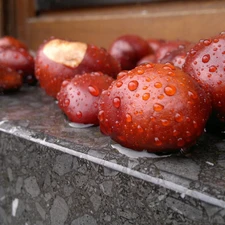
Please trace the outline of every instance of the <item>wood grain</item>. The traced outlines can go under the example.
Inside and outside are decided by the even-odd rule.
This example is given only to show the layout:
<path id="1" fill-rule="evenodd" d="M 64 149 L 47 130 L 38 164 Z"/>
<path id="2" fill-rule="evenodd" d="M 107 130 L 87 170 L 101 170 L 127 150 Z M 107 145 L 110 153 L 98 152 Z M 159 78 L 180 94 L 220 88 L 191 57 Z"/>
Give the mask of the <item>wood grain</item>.
<path id="1" fill-rule="evenodd" d="M 46 39 L 52 36 L 91 43 L 107 48 L 114 39 L 120 35 L 129 33 L 141 35 L 145 38 L 183 39 L 193 41 L 197 41 L 201 38 L 205 38 L 218 33 L 224 29 L 225 11 L 225 1 L 185 1 L 181 2 L 173 2 L 138 5 L 134 5 L 114 7 L 87 9 L 43 13 L 39 17 L 29 18 L 27 26 L 28 31 L 27 36 L 27 41 L 34 50 Z"/>

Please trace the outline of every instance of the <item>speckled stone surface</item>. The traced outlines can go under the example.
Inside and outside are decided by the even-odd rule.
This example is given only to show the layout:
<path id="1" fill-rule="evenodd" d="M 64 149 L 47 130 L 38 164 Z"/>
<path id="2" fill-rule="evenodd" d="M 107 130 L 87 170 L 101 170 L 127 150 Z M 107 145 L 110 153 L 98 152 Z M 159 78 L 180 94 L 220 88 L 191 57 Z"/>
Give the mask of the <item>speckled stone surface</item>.
<path id="1" fill-rule="evenodd" d="M 163 224 L 225 224 L 225 141 L 223 137 L 205 133 L 187 155 L 175 154 L 168 157 L 152 158 L 132 158 L 120 153 L 111 146 L 114 142 L 101 134 L 98 127 L 93 127 L 82 129 L 76 129 L 71 127 L 53 99 L 49 97 L 38 87 L 24 87 L 20 92 L 8 95 L 0 95 L 0 224 L 7 225 L 68 225 L 134 224 L 148 224 L 152 225 Z"/>

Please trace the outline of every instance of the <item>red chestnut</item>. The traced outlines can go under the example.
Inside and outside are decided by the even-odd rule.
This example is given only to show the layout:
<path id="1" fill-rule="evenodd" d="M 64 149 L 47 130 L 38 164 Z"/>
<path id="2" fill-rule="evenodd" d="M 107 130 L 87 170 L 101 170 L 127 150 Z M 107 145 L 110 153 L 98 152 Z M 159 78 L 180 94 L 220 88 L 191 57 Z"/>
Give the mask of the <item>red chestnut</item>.
<path id="1" fill-rule="evenodd" d="M 24 43 L 17 39 L 11 36 L 5 36 L 1 38 L 0 39 L 0 46 L 10 46 L 10 47 L 12 46 L 18 48 L 22 48 L 28 50 L 27 46 Z"/>
<path id="2" fill-rule="evenodd" d="M 125 36 L 121 36 L 114 41 L 109 48 L 109 52 L 114 58 L 118 60 L 118 61 L 121 65 L 122 70 L 126 70 L 133 69 L 136 65 L 139 60 L 145 56 L 151 53 L 152 53 L 152 49 L 149 46 L 147 41 L 141 37 L 136 35 L 123 35 Z"/>
<path id="3" fill-rule="evenodd" d="M 118 79 L 112 83 L 108 89 L 102 92 L 99 102 L 99 112 L 100 130 L 105 134 L 109 136 L 115 141 L 126 147 L 139 151 L 146 150 L 150 152 L 165 152 L 176 151 L 182 148 L 186 148 L 193 145 L 203 132 L 207 120 L 211 112 L 211 102 L 209 97 L 193 78 L 178 68 L 170 64 L 149 64 L 141 65 L 129 71 L 123 71 L 118 75 Z"/>
<path id="4" fill-rule="evenodd" d="M 34 60 L 33 58 L 28 51 L 23 48 L 18 48 L 11 46 L 1 46 L 0 49 L 0 65 L 2 65 L 6 67 L 10 67 L 10 68 L 15 70 L 19 73 L 25 76 L 34 73 Z"/>
<path id="5" fill-rule="evenodd" d="M 61 88 L 57 95 L 58 103 L 59 106 L 66 115 L 71 122 L 81 123 L 86 124 L 92 124 L 97 125 L 99 124 L 98 117 L 98 102 L 102 91 L 107 89 L 114 79 L 111 77 L 100 72 L 94 72 L 90 73 L 86 73 L 82 75 L 77 75 L 72 79 L 63 81 Z"/>
<path id="6" fill-rule="evenodd" d="M 167 41 L 161 44 L 158 49 L 157 49 L 155 53 L 157 62 L 159 62 L 164 58 L 166 54 L 179 48 L 184 48 L 186 46 L 191 44 L 190 42 L 182 40 L 174 40 L 170 41 Z"/>
<path id="7" fill-rule="evenodd" d="M 156 63 L 156 57 L 154 53 L 147 55 L 142 58 L 137 62 L 137 66 L 145 63 Z"/>
<path id="8" fill-rule="evenodd" d="M 225 123 L 225 32 L 223 32 L 216 36 L 207 39 L 201 40 L 188 52 L 185 63 L 184 62 L 183 70 L 195 79 L 196 79 L 201 86 L 204 87 L 205 91 L 210 93 L 212 97 L 213 112 L 221 122 Z"/>
<path id="9" fill-rule="evenodd" d="M 167 52 L 165 56 L 160 60 L 160 63 L 168 63 L 168 62 L 173 64 L 173 65 L 178 67 L 182 69 L 182 68 L 184 64 L 186 59 L 187 53 L 193 46 L 194 45 L 190 44 L 185 46 L 182 45 L 180 46 L 176 49 L 171 51 L 172 52 Z"/>
<path id="10" fill-rule="evenodd" d="M 3 91 L 3 92 L 12 91 L 18 90 L 22 85 L 22 78 L 20 74 L 15 71 L 11 69 L 0 65 L 0 92 Z"/>
<path id="11" fill-rule="evenodd" d="M 81 42 L 72 42 L 60 39 L 51 39 L 40 46 L 36 56 L 35 65 L 35 74 L 39 82 L 41 87 L 45 90 L 47 94 L 55 98 L 60 89 L 62 82 L 67 79 L 72 78 L 77 74 L 82 74 L 84 73 L 101 71 L 103 73 L 115 78 L 121 69 L 119 64 L 104 48 L 100 48 L 96 46 Z"/>
<path id="12" fill-rule="evenodd" d="M 157 39 L 149 38 L 151 39 L 147 39 L 147 41 L 150 47 L 153 51 L 154 52 L 156 52 L 162 44 L 166 42 L 165 40 L 161 39 Z"/>

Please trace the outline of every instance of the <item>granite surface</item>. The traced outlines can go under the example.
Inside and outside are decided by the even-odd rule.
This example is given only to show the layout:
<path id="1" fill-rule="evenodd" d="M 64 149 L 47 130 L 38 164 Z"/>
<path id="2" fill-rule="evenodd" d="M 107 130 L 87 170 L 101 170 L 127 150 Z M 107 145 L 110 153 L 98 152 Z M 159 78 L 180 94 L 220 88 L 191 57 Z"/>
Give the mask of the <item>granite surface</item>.
<path id="1" fill-rule="evenodd" d="M 78 129 L 71 127 L 63 114 L 58 107 L 54 99 L 47 96 L 39 87 L 25 87 L 15 94 L 0 95 L 0 224 L 27 225 L 33 224 L 40 225 L 64 225 L 127 224 L 225 224 L 225 140 L 223 135 L 205 133 L 186 155 L 179 153 L 164 157 L 146 158 L 148 157 L 134 158 L 122 154 L 111 146 L 115 143 L 108 137 L 102 135 L 98 127 L 93 127 Z"/>

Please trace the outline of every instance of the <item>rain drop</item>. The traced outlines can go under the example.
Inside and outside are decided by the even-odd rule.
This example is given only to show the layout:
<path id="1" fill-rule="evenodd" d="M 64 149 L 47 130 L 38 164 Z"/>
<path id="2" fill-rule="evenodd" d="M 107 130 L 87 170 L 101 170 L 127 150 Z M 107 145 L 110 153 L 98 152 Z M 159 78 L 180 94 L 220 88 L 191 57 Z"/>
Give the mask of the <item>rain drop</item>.
<path id="1" fill-rule="evenodd" d="M 132 80 L 134 81 L 130 81 L 128 84 L 128 88 L 131 92 L 132 91 L 136 90 L 139 84 L 136 80 Z"/>
<path id="2" fill-rule="evenodd" d="M 202 62 L 205 63 L 209 62 L 210 58 L 210 55 L 208 54 L 204 55 L 202 58 Z"/>
<path id="3" fill-rule="evenodd" d="M 197 100 L 198 96 L 196 93 L 189 91 L 188 92 L 188 96 L 195 100 L 196 98 Z"/>
<path id="4" fill-rule="evenodd" d="M 118 88 L 122 86 L 123 84 L 123 82 L 122 81 L 118 81 L 117 80 L 116 85 Z"/>
<path id="5" fill-rule="evenodd" d="M 147 63 L 145 66 L 148 68 L 153 68 L 154 66 L 155 65 L 151 63 Z"/>
<path id="6" fill-rule="evenodd" d="M 182 138 L 178 138 L 177 141 L 177 146 L 180 147 L 184 146 L 185 142 Z"/>
<path id="7" fill-rule="evenodd" d="M 175 70 L 175 66 L 174 65 L 170 63 L 166 63 L 163 67 L 163 69 L 168 70 Z"/>
<path id="8" fill-rule="evenodd" d="M 164 90 L 165 94 L 169 96 L 173 96 L 176 92 L 176 87 L 171 85 L 170 86 L 166 86 Z"/>
<path id="9" fill-rule="evenodd" d="M 161 94 L 156 98 L 161 99 L 165 98 L 164 97 L 164 96 L 165 95 Z"/>
<path id="10" fill-rule="evenodd" d="M 164 106 L 158 103 L 155 103 L 153 106 L 153 110 L 157 112 L 159 112 L 164 109 Z"/>
<path id="11" fill-rule="evenodd" d="M 98 118 L 101 123 L 105 118 L 105 112 L 102 110 L 100 110 L 98 114 Z"/>
<path id="12" fill-rule="evenodd" d="M 98 87 L 90 85 L 89 87 L 88 85 L 88 90 L 90 93 L 92 95 L 96 97 L 99 96 L 100 92 L 98 88 Z"/>
<path id="13" fill-rule="evenodd" d="M 173 136 L 175 137 L 179 135 L 179 133 L 176 129 L 174 130 L 173 131 Z"/>
<path id="14" fill-rule="evenodd" d="M 147 100 L 150 98 L 150 93 L 145 93 L 142 95 L 142 99 L 146 101 Z"/>
<path id="15" fill-rule="evenodd" d="M 128 123 L 132 121 L 132 117 L 131 114 L 127 113 L 125 117 L 126 117 L 126 122 L 128 122 Z"/>
<path id="16" fill-rule="evenodd" d="M 169 126 L 170 125 L 170 121 L 165 119 L 162 119 L 161 122 L 163 126 Z"/>
<path id="17" fill-rule="evenodd" d="M 145 90 L 149 87 L 147 86 L 145 86 L 141 89 Z"/>
<path id="18" fill-rule="evenodd" d="M 80 111 L 79 110 L 76 114 L 77 118 L 80 118 L 78 119 L 82 118 L 82 112 Z"/>
<path id="19" fill-rule="evenodd" d="M 195 121 L 193 121 L 193 125 L 195 129 L 196 128 L 199 126 L 197 126 L 197 122 Z"/>
<path id="20" fill-rule="evenodd" d="M 162 86 L 162 83 L 160 82 L 156 82 L 154 85 L 154 87 L 159 88 L 163 87 Z"/>
<path id="21" fill-rule="evenodd" d="M 158 137 L 155 137 L 154 140 L 155 145 L 157 146 L 161 146 L 162 144 L 162 143 Z"/>
<path id="22" fill-rule="evenodd" d="M 144 74 L 144 70 L 142 69 L 138 69 L 137 72 L 138 75 L 140 75 Z"/>
<path id="23" fill-rule="evenodd" d="M 70 103 L 70 100 L 69 99 L 65 99 L 64 102 L 63 106 L 66 107 L 68 107 Z"/>
<path id="24" fill-rule="evenodd" d="M 65 80 L 62 82 L 62 87 L 66 87 L 69 83 L 69 81 Z"/>
<path id="25" fill-rule="evenodd" d="M 179 114 L 181 113 L 176 113 L 174 119 L 175 117 L 175 121 L 178 122 L 182 122 L 183 120 L 183 115 Z"/>
<path id="26" fill-rule="evenodd" d="M 203 42 L 203 43 L 205 46 L 209 46 L 212 42 L 212 40 L 210 39 L 205 39 Z"/>
<path id="27" fill-rule="evenodd" d="M 209 72 L 216 72 L 217 68 L 217 67 L 213 65 L 209 67 Z"/>
<path id="28" fill-rule="evenodd" d="M 137 127 L 138 132 L 142 133 L 144 130 L 139 124 Z"/>
<path id="29" fill-rule="evenodd" d="M 121 99 L 119 97 L 115 97 L 113 100 L 113 104 L 115 108 L 119 108 L 121 104 Z"/>

